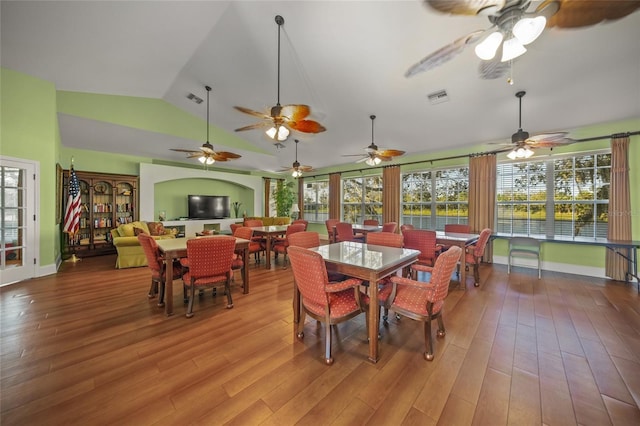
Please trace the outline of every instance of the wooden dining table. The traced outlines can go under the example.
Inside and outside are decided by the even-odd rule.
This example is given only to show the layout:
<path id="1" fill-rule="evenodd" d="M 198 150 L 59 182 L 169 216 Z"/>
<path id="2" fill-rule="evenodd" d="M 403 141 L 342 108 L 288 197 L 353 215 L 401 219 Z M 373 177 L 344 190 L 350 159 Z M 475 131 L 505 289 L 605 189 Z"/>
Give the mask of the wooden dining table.
<path id="1" fill-rule="evenodd" d="M 460 287 L 462 290 L 466 290 L 466 266 L 465 259 L 466 247 L 478 240 L 479 234 L 436 231 L 436 243 L 448 246 L 457 246 L 462 249 L 460 261 Z"/>
<path id="2" fill-rule="evenodd" d="M 312 248 L 312 250 L 322 255 L 327 265 L 332 270 L 348 276 L 357 278 L 374 283 L 403 269 L 417 261 L 420 251 L 416 250 L 374 245 L 357 242 L 341 242 Z M 369 340 L 369 360 L 375 364 L 378 360 L 378 338 L 379 322 L 378 285 L 369 284 L 369 322 L 368 326 Z M 300 295 L 296 285 L 294 285 L 294 329 L 295 331 L 300 320 Z"/>
<path id="3" fill-rule="evenodd" d="M 289 225 L 274 225 L 272 226 L 250 227 L 253 231 L 253 236 L 260 236 L 265 238 L 266 264 L 266 269 L 271 269 L 271 254 L 272 244 L 273 238 L 278 236 L 285 235 Z"/>
<path id="4" fill-rule="evenodd" d="M 196 238 L 216 238 L 222 235 L 209 235 L 206 236 L 156 240 L 157 244 L 166 264 L 171 265 L 174 259 L 187 257 L 187 241 Z M 249 279 L 248 256 L 249 240 L 236 237 L 236 243 L 235 247 L 237 251 L 242 251 L 242 255 L 244 266 L 242 269 L 243 289 L 244 294 L 249 294 Z M 171 267 L 167 266 L 165 273 L 165 312 L 168 317 L 173 314 L 173 272 Z"/>

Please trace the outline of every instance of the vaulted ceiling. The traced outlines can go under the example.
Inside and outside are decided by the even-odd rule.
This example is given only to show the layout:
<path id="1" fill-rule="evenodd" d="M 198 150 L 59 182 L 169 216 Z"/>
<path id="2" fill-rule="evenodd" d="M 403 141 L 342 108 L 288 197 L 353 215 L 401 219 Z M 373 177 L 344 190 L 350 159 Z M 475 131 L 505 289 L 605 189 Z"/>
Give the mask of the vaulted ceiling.
<path id="1" fill-rule="evenodd" d="M 236 169 L 275 171 L 292 164 L 295 154 L 293 139 L 299 138 L 298 161 L 316 168 L 352 163 L 358 158 L 343 156 L 363 153 L 372 140 L 370 115 L 375 113 L 375 141 L 379 147 L 403 150 L 410 154 L 435 152 L 495 141 L 508 141 L 518 127 L 517 90 L 527 90 L 522 109 L 522 127 L 532 133 L 575 129 L 587 125 L 640 117 L 640 13 L 586 27 L 571 29 L 548 28 L 513 65 L 510 72 L 515 84 L 509 85 L 504 77 L 487 81 L 478 76 L 479 61 L 469 46 L 460 55 L 434 69 L 407 79 L 404 74 L 413 63 L 465 34 L 491 26 L 486 17 L 441 14 L 418 0 L 404 1 L 1 1 L 1 62 L 4 67 L 53 82 L 57 90 L 156 99 L 197 118 L 190 125 L 191 132 L 178 134 L 66 112 L 58 114 L 63 146 L 136 155 L 164 160 L 194 162 L 169 148 L 197 149 L 205 140 L 206 98 L 205 84 L 212 87 L 210 102 L 211 142 L 217 150 L 236 152 L 243 157 L 222 165 Z M 280 91 L 281 104 L 308 104 L 312 111 L 311 118 L 323 124 L 327 131 L 313 135 L 295 132 L 279 149 L 258 130 L 233 132 L 259 120 L 234 109 L 235 105 L 266 112 L 277 101 L 277 15 L 282 15 Z M 446 89 L 448 101 L 432 104 L 427 95 Z M 205 100 L 199 105 L 186 97 L 191 93 Z"/>

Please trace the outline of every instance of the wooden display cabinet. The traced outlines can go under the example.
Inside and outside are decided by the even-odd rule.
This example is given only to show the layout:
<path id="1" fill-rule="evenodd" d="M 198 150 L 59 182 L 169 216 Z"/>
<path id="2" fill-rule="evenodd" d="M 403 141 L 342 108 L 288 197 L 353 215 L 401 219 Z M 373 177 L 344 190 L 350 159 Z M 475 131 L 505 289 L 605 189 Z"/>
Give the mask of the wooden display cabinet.
<path id="1" fill-rule="evenodd" d="M 75 253 L 79 257 L 83 257 L 115 253 L 115 248 L 112 244 L 110 230 L 120 224 L 129 223 L 138 220 L 137 195 L 138 177 L 134 175 L 123 175 L 77 171 L 76 172 L 80 187 L 82 211 L 81 213 L 78 233 L 71 238 L 65 233 L 65 252 L 69 254 Z M 65 204 L 68 197 L 68 190 L 69 170 L 64 170 L 64 184 Z"/>

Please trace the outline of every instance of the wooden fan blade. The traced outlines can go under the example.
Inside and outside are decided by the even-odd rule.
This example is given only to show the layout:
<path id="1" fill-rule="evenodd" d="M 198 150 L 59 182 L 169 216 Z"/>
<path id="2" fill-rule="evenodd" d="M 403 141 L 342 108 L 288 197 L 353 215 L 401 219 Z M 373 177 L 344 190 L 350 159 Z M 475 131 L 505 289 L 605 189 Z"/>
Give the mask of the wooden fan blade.
<path id="1" fill-rule="evenodd" d="M 241 155 L 235 153 L 223 151 L 218 151 L 213 154 L 221 158 L 232 159 L 242 158 L 241 157 Z"/>
<path id="2" fill-rule="evenodd" d="M 379 157 L 392 157 L 404 155 L 405 151 L 398 150 L 392 149 L 387 149 L 385 150 L 378 150 L 375 154 Z"/>
<path id="3" fill-rule="evenodd" d="M 317 122 L 312 120 L 301 120 L 299 121 L 287 121 L 285 124 L 293 130 L 306 133 L 319 133 L 325 131 L 326 129 L 324 126 Z"/>
<path id="4" fill-rule="evenodd" d="M 252 110 L 248 108 L 238 106 L 234 106 L 235 109 L 239 110 L 239 111 L 253 116 L 265 119 L 271 119 L 270 115 L 260 112 Z"/>
<path id="5" fill-rule="evenodd" d="M 178 152 L 183 152 L 187 153 L 200 154 L 200 151 L 189 150 L 185 149 L 170 149 L 170 150 Z"/>
<path id="6" fill-rule="evenodd" d="M 394 158 L 393 157 L 378 155 L 376 155 L 377 158 L 383 161 L 390 161 Z"/>
<path id="7" fill-rule="evenodd" d="M 281 107 L 280 116 L 292 121 L 298 121 L 303 119 L 310 115 L 311 111 L 309 106 L 305 105 L 285 105 Z"/>
<path id="8" fill-rule="evenodd" d="M 526 140 L 525 143 L 533 148 L 550 148 L 558 146 L 568 145 L 574 143 L 575 140 L 566 137 L 567 132 L 560 132 L 556 133 L 546 134 L 541 134 L 533 136 Z"/>
<path id="9" fill-rule="evenodd" d="M 371 157 L 368 156 L 368 155 L 356 161 L 356 163 L 360 163 L 364 162 Z"/>
<path id="10" fill-rule="evenodd" d="M 258 129 L 261 128 L 266 127 L 272 124 L 271 121 L 265 121 L 261 122 L 235 129 L 236 132 L 250 130 Z"/>
<path id="11" fill-rule="evenodd" d="M 441 12 L 462 15 L 476 15 L 485 8 L 492 7 L 497 11 L 502 9 L 505 5 L 506 0 L 425 0 L 425 3 L 432 8 Z"/>
<path id="12" fill-rule="evenodd" d="M 589 26 L 608 20 L 614 20 L 619 19 L 628 15 L 640 8 L 640 1 L 600 0 L 560 0 L 560 6 L 559 11 L 549 18 L 546 27 L 575 28 Z M 548 0 L 537 9 L 540 9 L 553 0 Z"/>
<path id="13" fill-rule="evenodd" d="M 204 154 L 201 152 L 194 152 L 190 154 L 185 157 L 189 159 L 194 158 L 198 158 L 202 156 Z"/>
<path id="14" fill-rule="evenodd" d="M 302 165 L 298 167 L 299 170 L 303 172 L 309 172 L 314 170 L 312 166 L 304 165 Z"/>
<path id="15" fill-rule="evenodd" d="M 405 73 L 405 77 L 411 77 L 421 72 L 424 72 L 437 67 L 453 58 L 462 52 L 466 45 L 472 44 L 476 42 L 486 30 L 477 30 L 458 39 L 452 43 L 432 53 L 417 63 L 411 66 Z"/>

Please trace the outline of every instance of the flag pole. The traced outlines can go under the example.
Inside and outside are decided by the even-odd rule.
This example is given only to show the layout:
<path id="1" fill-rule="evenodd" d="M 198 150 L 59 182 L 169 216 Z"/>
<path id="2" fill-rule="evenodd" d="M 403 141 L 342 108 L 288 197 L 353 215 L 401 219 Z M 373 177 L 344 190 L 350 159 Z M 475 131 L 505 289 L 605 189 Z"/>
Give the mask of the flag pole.
<path id="1" fill-rule="evenodd" d="M 71 166 L 69 171 L 68 192 L 69 196 L 65 213 L 63 233 L 64 232 L 68 234 L 69 242 L 69 246 L 72 247 L 72 256 L 64 262 L 75 263 L 79 262 L 83 259 L 77 257 L 76 252 L 77 251 L 76 244 L 73 244 L 75 236 L 78 230 L 78 224 L 80 213 L 80 188 L 74 168 L 74 158 L 72 155 L 71 160 Z"/>

